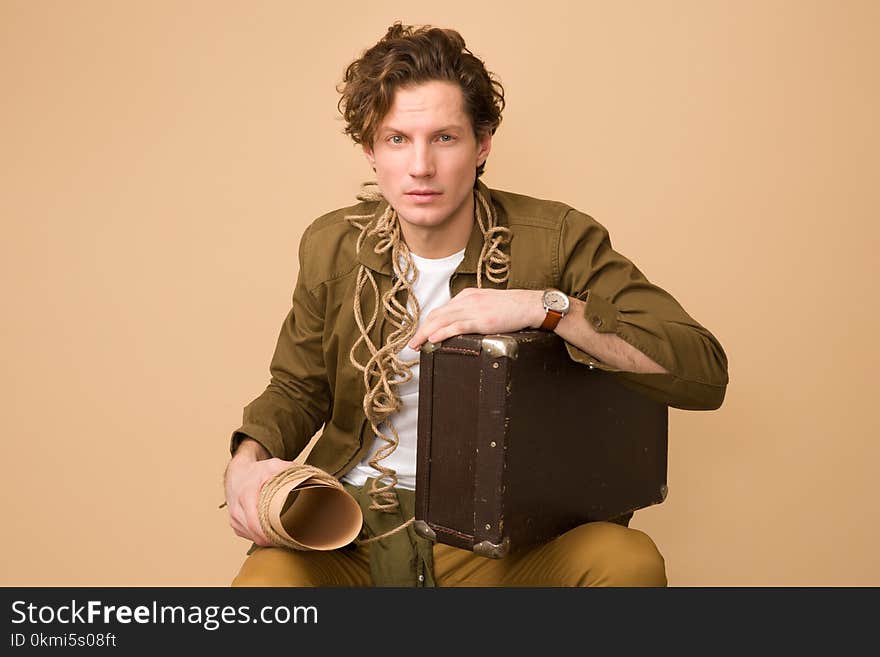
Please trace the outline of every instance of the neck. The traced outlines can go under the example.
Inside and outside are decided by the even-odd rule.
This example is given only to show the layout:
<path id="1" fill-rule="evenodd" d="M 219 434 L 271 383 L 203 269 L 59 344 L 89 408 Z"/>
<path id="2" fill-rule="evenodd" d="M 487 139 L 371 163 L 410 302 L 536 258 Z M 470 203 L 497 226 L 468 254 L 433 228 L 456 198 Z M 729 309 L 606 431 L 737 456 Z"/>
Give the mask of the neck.
<path id="1" fill-rule="evenodd" d="M 435 227 L 414 226 L 404 221 L 400 222 L 402 236 L 411 252 L 420 257 L 435 259 L 446 257 L 462 250 L 467 246 L 473 229 L 474 221 L 474 199 L 473 194 L 469 194 L 453 216 L 441 226 Z"/>

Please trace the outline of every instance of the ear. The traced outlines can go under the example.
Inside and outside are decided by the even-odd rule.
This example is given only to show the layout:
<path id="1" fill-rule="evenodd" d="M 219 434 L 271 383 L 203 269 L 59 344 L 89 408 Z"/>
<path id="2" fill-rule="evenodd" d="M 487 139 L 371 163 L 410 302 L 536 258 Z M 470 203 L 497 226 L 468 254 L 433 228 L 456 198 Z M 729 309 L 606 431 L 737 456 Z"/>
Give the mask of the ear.
<path id="1" fill-rule="evenodd" d="M 365 143 L 361 145 L 366 158 L 371 167 L 375 168 L 375 160 L 373 150 L 370 145 Z"/>
<path id="2" fill-rule="evenodd" d="M 479 135 L 477 139 L 478 145 L 477 162 L 477 166 L 483 165 L 488 157 L 491 150 L 492 142 L 492 134 L 488 130 Z"/>

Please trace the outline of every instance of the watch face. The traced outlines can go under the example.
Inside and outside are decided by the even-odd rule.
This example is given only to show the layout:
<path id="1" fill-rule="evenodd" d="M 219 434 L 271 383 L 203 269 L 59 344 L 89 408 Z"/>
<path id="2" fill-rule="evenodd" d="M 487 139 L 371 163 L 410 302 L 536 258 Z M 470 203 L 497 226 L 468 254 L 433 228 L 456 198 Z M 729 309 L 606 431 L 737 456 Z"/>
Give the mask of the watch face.
<path id="1" fill-rule="evenodd" d="M 554 310 L 558 312 L 564 312 L 568 310 L 569 304 L 569 298 L 561 292 L 554 290 L 549 290 L 544 293 L 544 303 L 547 309 Z"/>

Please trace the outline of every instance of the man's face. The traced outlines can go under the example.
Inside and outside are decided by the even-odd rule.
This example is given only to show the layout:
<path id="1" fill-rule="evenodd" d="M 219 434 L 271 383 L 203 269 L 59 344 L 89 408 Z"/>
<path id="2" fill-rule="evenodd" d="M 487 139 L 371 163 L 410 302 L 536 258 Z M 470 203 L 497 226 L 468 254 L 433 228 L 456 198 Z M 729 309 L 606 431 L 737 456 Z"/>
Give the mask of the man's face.
<path id="1" fill-rule="evenodd" d="M 471 121 L 464 109 L 462 92 L 458 84 L 442 81 L 431 81 L 423 84 L 397 88 L 391 108 L 378 127 L 372 147 L 364 146 L 365 155 L 376 170 L 378 185 L 384 196 L 397 212 L 400 219 L 412 227 L 441 231 L 452 222 L 472 222 L 472 193 L 477 167 L 485 161 L 491 148 L 491 135 L 487 134 L 479 140 L 475 137 Z"/>

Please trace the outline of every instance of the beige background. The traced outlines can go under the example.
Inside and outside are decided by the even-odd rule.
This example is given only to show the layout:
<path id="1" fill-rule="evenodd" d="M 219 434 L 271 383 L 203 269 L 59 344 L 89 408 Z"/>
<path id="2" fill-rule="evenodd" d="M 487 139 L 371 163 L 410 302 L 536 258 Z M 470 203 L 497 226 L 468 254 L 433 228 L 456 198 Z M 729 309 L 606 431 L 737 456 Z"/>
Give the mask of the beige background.
<path id="1" fill-rule="evenodd" d="M 2 223 L 3 510 L 0 585 L 227 585 L 249 546 L 226 525 L 221 482 L 229 437 L 247 403 L 268 383 L 268 364 L 295 280 L 298 237 L 315 216 L 351 202 L 358 184 L 371 173 L 357 150 L 341 133 L 334 88 L 347 64 L 397 20 L 456 27 L 505 84 L 509 104 L 484 176 L 488 185 L 568 202 L 608 225 L 615 245 L 717 335 L 729 355 L 731 381 L 726 402 L 718 412 L 670 412 L 669 499 L 637 515 L 634 525 L 649 532 L 665 555 L 672 585 L 880 585 L 876 467 L 880 459 L 876 383 L 880 327 L 875 278 L 878 242 L 880 2 L 579 2 L 503 3 L 449 0 L 428 11 L 407 2 L 325 3 L 306 11 L 293 2 L 61 2 L 2 0 L 0 4 L 0 215 Z"/>

